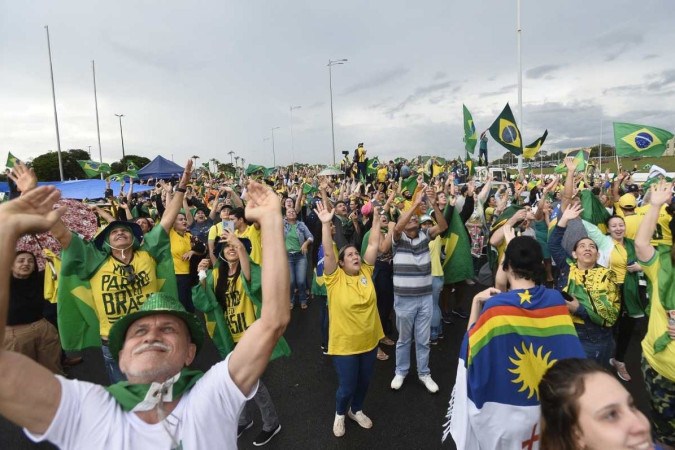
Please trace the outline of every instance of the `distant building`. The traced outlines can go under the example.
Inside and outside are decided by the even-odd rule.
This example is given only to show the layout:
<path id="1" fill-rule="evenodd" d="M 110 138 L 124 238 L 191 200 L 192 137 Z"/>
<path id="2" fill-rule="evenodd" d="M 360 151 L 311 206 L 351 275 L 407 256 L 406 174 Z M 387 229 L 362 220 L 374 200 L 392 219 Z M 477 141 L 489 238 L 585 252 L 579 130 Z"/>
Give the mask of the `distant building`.
<path id="1" fill-rule="evenodd" d="M 664 156 L 675 156 L 675 138 L 671 139 L 667 142 L 666 152 L 665 150 Z"/>

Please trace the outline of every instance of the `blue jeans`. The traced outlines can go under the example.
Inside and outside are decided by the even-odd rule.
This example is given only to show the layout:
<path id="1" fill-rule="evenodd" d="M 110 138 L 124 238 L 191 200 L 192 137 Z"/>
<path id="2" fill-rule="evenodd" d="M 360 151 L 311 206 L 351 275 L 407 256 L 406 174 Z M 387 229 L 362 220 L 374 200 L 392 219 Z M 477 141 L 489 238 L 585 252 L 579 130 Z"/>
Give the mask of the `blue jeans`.
<path id="1" fill-rule="evenodd" d="M 121 381 L 127 381 L 126 377 L 120 370 L 118 362 L 114 360 L 112 356 L 108 346 L 102 343 L 101 346 L 104 362 L 107 374 L 111 384 L 114 384 Z"/>
<path id="2" fill-rule="evenodd" d="M 249 424 L 253 421 L 253 415 L 251 411 L 250 404 L 254 401 L 260 411 L 263 424 L 262 429 L 269 432 L 275 430 L 279 425 L 279 421 L 277 413 L 266 385 L 259 379 L 258 389 L 252 400 L 246 402 L 238 420 L 238 425 L 241 426 Z"/>
<path id="3" fill-rule="evenodd" d="M 575 328 L 582 346 L 586 354 L 587 358 L 594 360 L 604 367 L 608 367 L 608 363 L 613 353 L 613 343 L 612 329 L 609 327 L 603 327 L 592 324 L 575 324 Z"/>
<path id="4" fill-rule="evenodd" d="M 307 257 L 300 252 L 295 253 L 288 253 L 288 258 L 291 283 L 290 289 L 291 291 L 291 304 L 295 304 L 295 290 L 297 290 L 299 303 L 303 305 L 307 303 L 307 296 L 306 292 L 307 286 L 306 280 L 307 262 Z"/>
<path id="5" fill-rule="evenodd" d="M 333 356 L 333 362 L 337 373 L 339 385 L 336 394 L 336 413 L 344 416 L 351 402 L 351 411 L 355 413 L 362 410 L 363 404 L 374 370 L 377 352 L 377 346 L 370 351 L 363 353 L 353 355 Z"/>
<path id="6" fill-rule="evenodd" d="M 432 292 L 433 306 L 431 323 L 430 336 L 431 340 L 436 340 L 443 333 L 441 321 L 442 318 L 440 306 L 440 297 L 444 284 L 444 276 L 432 276 Z"/>
<path id="7" fill-rule="evenodd" d="M 433 306 L 433 299 L 431 295 L 416 297 L 402 297 L 395 294 L 394 301 L 394 308 L 396 315 L 396 325 L 399 332 L 399 336 L 396 346 L 396 362 L 395 375 L 406 376 L 410 368 L 410 355 L 412 340 L 414 334 L 418 376 L 430 374 L 429 364 L 429 350 L 430 330 Z"/>

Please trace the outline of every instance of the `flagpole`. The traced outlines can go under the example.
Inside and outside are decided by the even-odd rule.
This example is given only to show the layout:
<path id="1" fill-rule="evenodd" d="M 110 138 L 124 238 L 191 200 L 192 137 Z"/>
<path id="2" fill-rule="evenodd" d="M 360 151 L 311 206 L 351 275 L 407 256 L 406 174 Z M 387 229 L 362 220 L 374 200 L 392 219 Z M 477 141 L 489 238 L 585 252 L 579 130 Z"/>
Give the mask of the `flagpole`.
<path id="1" fill-rule="evenodd" d="M 599 159 L 599 169 L 600 175 L 602 172 L 602 151 L 603 131 L 603 118 L 601 115 L 601 123 L 600 136 Z"/>
<path id="2" fill-rule="evenodd" d="M 518 93 L 519 113 L 520 127 L 521 143 L 523 138 L 524 123 L 523 119 L 522 96 L 522 61 L 521 38 L 521 31 L 522 33 L 520 17 L 521 16 L 520 9 L 521 1 L 517 0 L 517 38 L 518 60 Z M 522 152 L 518 157 L 518 171 L 522 171 L 523 159 Z"/>
<path id="3" fill-rule="evenodd" d="M 98 107 L 97 98 L 96 77 L 95 72 L 95 62 L 96 61 L 92 60 L 92 66 L 93 82 L 95 102 L 96 121 L 98 142 L 99 154 L 100 163 L 103 164 L 102 157 L 102 152 L 100 131 Z M 104 178 L 103 172 L 99 174 L 102 181 Z"/>
<path id="4" fill-rule="evenodd" d="M 50 41 L 49 31 L 47 24 L 44 27 L 46 31 L 48 48 L 51 82 L 53 102 L 54 115 L 56 132 L 58 161 L 59 165 L 60 181 L 64 181 L 63 165 L 62 163 L 60 138 L 57 111 L 55 95 L 55 90 L 52 61 Z"/>

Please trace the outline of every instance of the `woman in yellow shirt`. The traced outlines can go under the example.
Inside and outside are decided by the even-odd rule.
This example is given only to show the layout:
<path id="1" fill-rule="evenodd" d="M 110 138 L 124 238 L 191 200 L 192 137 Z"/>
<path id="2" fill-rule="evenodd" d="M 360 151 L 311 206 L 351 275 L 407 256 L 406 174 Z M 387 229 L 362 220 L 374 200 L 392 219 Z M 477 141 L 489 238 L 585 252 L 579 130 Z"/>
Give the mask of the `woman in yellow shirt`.
<path id="1" fill-rule="evenodd" d="M 177 216 L 169 233 L 171 252 L 173 260 L 178 290 L 178 296 L 180 301 L 186 310 L 193 313 L 195 310 L 192 298 L 192 286 L 190 274 L 190 258 L 197 253 L 192 250 L 191 234 L 187 230 L 187 222 L 186 215 L 181 212 Z"/>
<path id="2" fill-rule="evenodd" d="M 363 428 L 372 428 L 372 421 L 362 411 L 363 402 L 373 373 L 379 341 L 384 335 L 377 308 L 377 302 L 374 284 L 372 279 L 373 265 L 376 260 L 381 233 L 370 233 L 367 247 L 363 257 L 363 263 L 356 247 L 351 243 L 340 249 L 337 261 L 334 253 L 329 251 L 324 254 L 324 277 L 327 289 L 329 316 L 329 339 L 328 354 L 332 355 L 339 383 L 336 395 L 336 414 L 333 427 L 334 436 L 341 437 L 345 432 L 345 413 Z M 332 248 L 331 227 L 334 211 L 328 211 L 320 201 L 315 211 L 322 224 L 322 243 L 324 248 Z M 380 228 L 380 220 L 379 211 L 375 211 L 372 226 L 376 230 Z"/>

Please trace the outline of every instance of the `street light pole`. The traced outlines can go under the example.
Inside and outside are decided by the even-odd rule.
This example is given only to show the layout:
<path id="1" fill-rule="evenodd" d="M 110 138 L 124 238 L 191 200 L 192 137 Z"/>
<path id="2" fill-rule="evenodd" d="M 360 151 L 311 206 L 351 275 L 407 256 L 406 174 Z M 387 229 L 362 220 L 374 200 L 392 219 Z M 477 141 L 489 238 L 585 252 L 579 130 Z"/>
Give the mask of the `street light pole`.
<path id="1" fill-rule="evenodd" d="M 122 151 L 123 156 L 122 159 L 124 162 L 125 158 L 125 150 L 123 137 L 122 120 L 123 114 L 114 114 L 119 118 L 120 132 L 121 139 Z"/>
<path id="2" fill-rule="evenodd" d="M 273 127 L 271 130 L 272 147 L 273 155 L 273 164 L 274 168 L 276 168 L 276 164 L 275 147 L 274 132 L 275 130 L 281 128 L 279 127 Z"/>
<path id="3" fill-rule="evenodd" d="M 294 173 L 295 168 L 294 147 L 293 124 L 293 110 L 302 108 L 300 107 L 302 106 L 290 106 L 290 110 L 291 126 L 290 130 L 291 134 L 291 147 L 292 165 L 292 169 Z"/>
<path id="4" fill-rule="evenodd" d="M 55 90 L 52 61 L 51 52 L 50 39 L 48 26 L 45 25 L 45 27 L 47 38 L 49 59 L 52 93 L 55 124 L 56 131 L 58 163 L 59 165 L 60 181 L 64 181 L 64 176 L 61 152 L 60 136 L 58 122 L 55 94 Z"/>
<path id="5" fill-rule="evenodd" d="M 329 81 L 330 101 L 331 123 L 332 145 L 333 161 L 333 165 L 337 164 L 336 163 L 335 144 L 334 129 L 334 117 L 333 106 L 332 83 L 332 65 L 339 65 L 343 64 L 349 60 L 346 59 L 334 60 L 330 60 L 327 66 L 329 70 Z"/>

